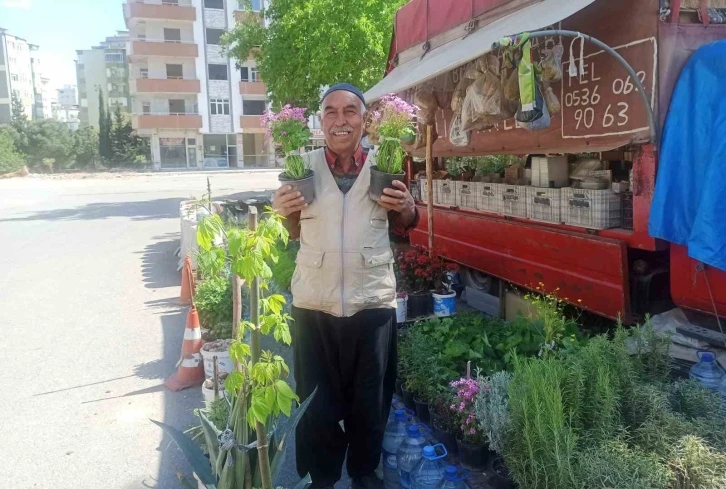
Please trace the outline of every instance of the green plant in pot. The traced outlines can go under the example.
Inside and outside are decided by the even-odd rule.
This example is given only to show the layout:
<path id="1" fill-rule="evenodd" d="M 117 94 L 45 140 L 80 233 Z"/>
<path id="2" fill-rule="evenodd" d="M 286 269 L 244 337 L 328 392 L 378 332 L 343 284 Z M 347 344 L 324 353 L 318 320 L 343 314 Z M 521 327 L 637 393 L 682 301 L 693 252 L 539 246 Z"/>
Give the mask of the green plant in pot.
<path id="1" fill-rule="evenodd" d="M 475 413 L 475 401 L 481 385 L 475 379 L 467 378 L 462 378 L 451 383 L 455 393 L 453 402 L 450 408 L 455 414 L 459 427 L 457 435 L 457 442 L 460 461 L 462 466 L 474 470 L 481 470 L 487 465 L 490 455 L 485 433 L 481 429 Z"/>
<path id="2" fill-rule="evenodd" d="M 375 165 L 371 166 L 371 179 L 369 189 L 369 195 L 371 199 L 377 201 L 381 199 L 385 188 L 392 188 L 393 180 L 402 180 L 405 174 L 403 170 L 403 163 L 406 153 L 401 144 L 402 138 L 409 138 L 414 134 L 413 125 L 417 110 L 415 106 L 409 104 L 392 93 L 382 98 L 379 108 L 374 113 L 372 117 L 377 126 L 380 144 L 375 155 Z"/>
<path id="3" fill-rule="evenodd" d="M 424 247 L 415 246 L 405 251 L 398 251 L 396 258 L 396 265 L 398 272 L 398 276 L 402 278 L 403 286 L 408 291 L 409 317 L 414 318 L 430 314 L 434 308 L 431 297 L 432 292 L 448 292 L 446 272 L 458 269 L 456 265 L 446 263 L 437 255 L 432 256 Z"/>
<path id="4" fill-rule="evenodd" d="M 264 114 L 261 119 L 261 125 L 266 131 L 266 136 L 280 146 L 285 154 L 285 165 L 284 170 L 279 176 L 280 183 L 291 185 L 293 190 L 301 193 L 304 199 L 304 203 L 311 203 L 315 197 L 313 173 L 303 156 L 299 153 L 299 149 L 305 146 L 311 134 L 305 114 L 306 108 L 291 107 L 288 103 L 277 113 L 269 111 Z"/>
<path id="5" fill-rule="evenodd" d="M 423 331 L 417 328 L 412 328 L 409 334 L 410 338 L 410 369 L 406 385 L 407 391 L 412 392 L 414 397 L 415 410 L 420 420 L 425 423 L 430 423 L 429 406 L 429 402 L 434 398 L 436 391 L 431 375 L 436 347 L 432 339 L 423 333 Z"/>
<path id="6" fill-rule="evenodd" d="M 503 456 L 506 443 L 511 433 L 510 419 L 508 405 L 508 388 L 512 378 L 512 374 L 505 371 L 500 371 L 489 377 L 477 377 L 479 391 L 475 398 L 474 412 L 481 431 L 486 434 L 490 449 L 497 454 L 490 459 L 489 467 L 492 474 L 490 484 L 496 489 L 511 489 L 514 483 L 504 461 Z"/>
<path id="7" fill-rule="evenodd" d="M 233 338 L 233 318 L 232 287 L 230 278 L 221 276 L 213 276 L 198 283 L 196 287 L 195 304 L 199 314 L 200 324 L 205 331 L 205 341 L 210 341 Z"/>

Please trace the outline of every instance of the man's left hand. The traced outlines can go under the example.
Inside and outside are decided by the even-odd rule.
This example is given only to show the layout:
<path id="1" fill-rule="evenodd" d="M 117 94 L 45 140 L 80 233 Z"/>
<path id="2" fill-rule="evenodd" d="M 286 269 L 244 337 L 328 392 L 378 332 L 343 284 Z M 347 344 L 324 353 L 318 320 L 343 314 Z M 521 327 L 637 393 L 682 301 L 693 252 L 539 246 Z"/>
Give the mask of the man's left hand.
<path id="1" fill-rule="evenodd" d="M 403 182 L 395 180 L 391 184 L 396 188 L 384 188 L 384 194 L 378 202 L 382 207 L 402 214 L 404 218 L 409 217 L 413 221 L 415 214 L 415 204 L 412 196 Z"/>

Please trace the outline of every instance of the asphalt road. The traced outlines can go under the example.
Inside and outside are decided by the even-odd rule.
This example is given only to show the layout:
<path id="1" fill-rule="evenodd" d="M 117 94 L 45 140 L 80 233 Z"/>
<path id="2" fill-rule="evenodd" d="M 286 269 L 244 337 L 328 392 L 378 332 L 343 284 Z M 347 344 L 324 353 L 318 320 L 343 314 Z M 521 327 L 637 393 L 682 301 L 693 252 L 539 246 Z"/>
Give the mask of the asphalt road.
<path id="1" fill-rule="evenodd" d="M 200 388 L 173 393 L 163 387 L 163 380 L 176 370 L 187 310 L 178 305 L 180 276 L 174 251 L 178 246 L 179 226 L 178 202 L 205 193 L 207 176 L 215 198 L 269 190 L 277 186 L 276 172 L 238 173 L 149 174 L 66 179 L 38 178 L 0 180 L 0 366 L 0 486 L 4 489 L 103 489 L 179 488 L 176 471 L 190 472 L 175 446 L 148 419 L 157 419 L 184 429 L 194 421 L 192 410 L 202 405 Z"/>

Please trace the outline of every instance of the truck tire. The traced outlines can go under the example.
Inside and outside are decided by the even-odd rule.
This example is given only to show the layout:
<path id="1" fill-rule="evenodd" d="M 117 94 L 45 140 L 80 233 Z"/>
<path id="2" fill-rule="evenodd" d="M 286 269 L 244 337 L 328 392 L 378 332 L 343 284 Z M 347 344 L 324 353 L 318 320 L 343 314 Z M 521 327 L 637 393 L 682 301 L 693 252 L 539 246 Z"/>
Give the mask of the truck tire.
<path id="1" fill-rule="evenodd" d="M 477 290 L 487 293 L 491 293 L 493 284 L 493 277 L 477 270 L 466 267 L 461 267 L 459 271 L 461 281 L 464 286 L 471 287 Z"/>

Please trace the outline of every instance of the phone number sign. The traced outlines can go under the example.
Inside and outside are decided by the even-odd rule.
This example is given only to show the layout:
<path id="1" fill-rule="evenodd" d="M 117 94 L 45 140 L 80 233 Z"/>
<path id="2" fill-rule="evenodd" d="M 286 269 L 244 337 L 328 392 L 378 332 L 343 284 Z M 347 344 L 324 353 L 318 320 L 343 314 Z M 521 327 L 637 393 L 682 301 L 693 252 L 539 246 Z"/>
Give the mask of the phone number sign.
<path id="1" fill-rule="evenodd" d="M 633 80 L 622 65 L 610 54 L 602 50 L 584 57 L 583 64 L 584 73 L 574 77 L 569 76 L 569 61 L 563 62 L 563 74 L 561 95 L 562 117 L 562 138 L 590 138 L 637 133 L 649 130 L 647 112 L 643 101 Z M 650 38 L 614 48 L 631 66 L 644 86 L 652 107 L 654 102 L 657 62 L 657 47 L 655 38 Z M 575 64 L 580 67 L 580 59 L 576 55 Z"/>

